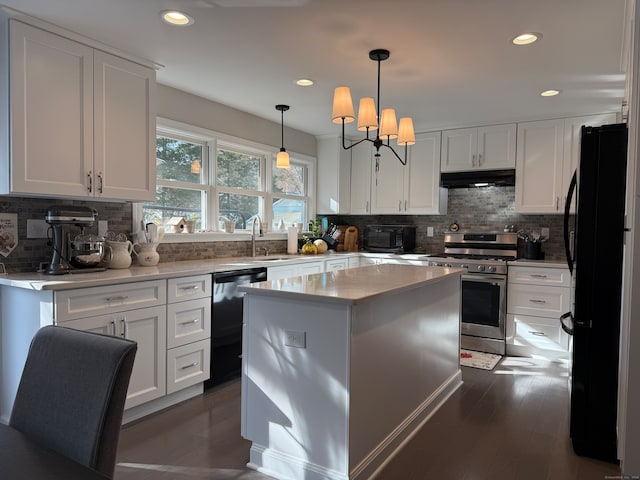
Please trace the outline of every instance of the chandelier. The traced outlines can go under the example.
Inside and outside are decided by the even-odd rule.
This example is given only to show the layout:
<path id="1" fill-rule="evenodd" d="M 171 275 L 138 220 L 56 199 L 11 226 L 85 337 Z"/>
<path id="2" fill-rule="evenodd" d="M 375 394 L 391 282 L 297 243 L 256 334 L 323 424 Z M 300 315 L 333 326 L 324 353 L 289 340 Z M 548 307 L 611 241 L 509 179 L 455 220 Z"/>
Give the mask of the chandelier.
<path id="1" fill-rule="evenodd" d="M 345 145 L 345 124 L 353 122 L 355 118 L 353 104 L 349 87 L 345 86 L 339 86 L 335 88 L 333 102 L 332 123 L 342 123 L 342 147 L 346 150 L 354 147 L 365 141 L 372 142 L 376 150 L 376 164 L 380 157 L 380 148 L 384 146 L 390 149 L 403 166 L 407 164 L 407 146 L 415 144 L 415 136 L 413 122 L 410 117 L 400 118 L 399 126 L 396 120 L 396 114 L 394 108 L 385 108 L 380 116 L 380 63 L 389 58 L 390 52 L 385 49 L 376 49 L 369 52 L 369 58 L 378 63 L 377 91 L 377 110 L 373 97 L 364 97 L 359 100 L 357 131 L 366 131 L 366 137 L 349 145 Z M 390 139 L 397 139 L 397 144 L 406 148 L 402 159 L 390 144 Z M 376 131 L 375 139 L 370 137 L 370 131 Z"/>
<path id="2" fill-rule="evenodd" d="M 280 150 L 277 155 L 276 162 L 276 168 L 289 168 L 290 164 L 289 155 L 286 150 L 284 146 L 284 112 L 289 110 L 290 107 L 287 105 L 279 104 L 274 107 L 281 112 L 281 146 Z"/>

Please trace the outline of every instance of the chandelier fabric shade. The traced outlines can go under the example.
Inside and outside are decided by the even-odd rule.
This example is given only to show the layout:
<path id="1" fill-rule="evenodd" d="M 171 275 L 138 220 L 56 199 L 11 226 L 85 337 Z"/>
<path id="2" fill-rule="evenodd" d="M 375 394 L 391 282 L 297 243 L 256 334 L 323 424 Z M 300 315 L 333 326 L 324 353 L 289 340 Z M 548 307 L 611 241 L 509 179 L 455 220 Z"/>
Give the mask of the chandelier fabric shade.
<path id="1" fill-rule="evenodd" d="M 377 49 L 369 51 L 369 58 L 378 63 L 377 93 L 377 109 L 375 99 L 371 97 L 360 98 L 357 121 L 357 131 L 366 131 L 366 138 L 353 142 L 347 146 L 345 140 L 345 124 L 353 122 L 355 118 L 350 88 L 346 86 L 339 86 L 334 89 L 332 123 L 342 124 L 342 145 L 345 150 L 352 148 L 365 141 L 372 142 L 376 150 L 376 162 L 380 157 L 379 151 L 381 147 L 388 147 L 396 157 L 405 166 L 407 162 L 408 154 L 407 147 L 415 144 L 415 133 L 411 117 L 401 117 L 399 126 L 396 117 L 396 111 L 392 108 L 385 108 L 380 116 L 380 70 L 381 62 L 389 58 L 390 52 L 384 49 Z M 397 144 L 406 148 L 402 159 L 390 144 L 390 139 L 397 139 Z M 377 131 L 375 139 L 369 137 L 369 131 Z"/>
<path id="2" fill-rule="evenodd" d="M 284 144 L 284 120 L 283 122 L 284 111 L 289 110 L 290 106 L 280 104 L 275 106 L 276 109 L 281 112 L 281 147 L 276 157 L 276 168 L 289 168 L 290 164 L 290 160 L 289 155 L 286 151 Z"/>

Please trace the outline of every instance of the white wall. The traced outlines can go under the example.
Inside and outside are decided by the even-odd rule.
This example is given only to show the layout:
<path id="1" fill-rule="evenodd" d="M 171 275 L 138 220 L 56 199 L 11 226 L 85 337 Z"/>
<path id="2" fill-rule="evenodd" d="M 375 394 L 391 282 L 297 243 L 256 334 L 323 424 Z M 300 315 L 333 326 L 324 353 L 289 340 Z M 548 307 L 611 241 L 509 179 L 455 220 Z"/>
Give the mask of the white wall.
<path id="1" fill-rule="evenodd" d="M 281 126 L 279 122 L 272 122 L 264 119 L 168 86 L 157 84 L 156 109 L 158 117 L 167 118 L 232 136 L 249 140 L 256 143 L 275 146 L 278 150 L 281 145 Z M 312 135 L 286 127 L 286 115 L 285 117 L 285 148 L 290 152 L 316 157 L 316 138 Z"/>

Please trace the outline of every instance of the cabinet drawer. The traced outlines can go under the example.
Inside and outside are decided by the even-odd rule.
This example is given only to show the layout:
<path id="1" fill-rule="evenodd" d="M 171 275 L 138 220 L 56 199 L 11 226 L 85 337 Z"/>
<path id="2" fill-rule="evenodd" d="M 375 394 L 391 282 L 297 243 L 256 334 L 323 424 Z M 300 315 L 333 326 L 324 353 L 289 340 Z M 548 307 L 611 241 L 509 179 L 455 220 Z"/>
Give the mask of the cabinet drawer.
<path id="1" fill-rule="evenodd" d="M 507 290 L 507 312 L 511 314 L 518 314 L 559 319 L 560 315 L 569 310 L 570 306 L 570 288 L 566 287 L 552 287 L 536 285 L 517 284 L 509 283 Z"/>
<path id="2" fill-rule="evenodd" d="M 211 297 L 170 304 L 167 307 L 167 347 L 171 348 L 207 338 L 211 337 Z"/>
<path id="3" fill-rule="evenodd" d="M 568 351 L 569 345 L 569 337 L 561 328 L 558 321 L 547 321 L 538 317 L 533 317 L 516 315 L 513 317 L 515 326 L 515 344 L 546 350 L 553 350 Z"/>
<path id="4" fill-rule="evenodd" d="M 508 266 L 508 283 L 529 284 L 568 287 L 570 286 L 571 277 L 568 269 L 557 268 Z"/>
<path id="5" fill-rule="evenodd" d="M 325 272 L 329 272 L 341 270 L 349 268 L 349 262 L 347 258 L 343 258 L 337 259 L 326 260 L 325 265 Z"/>
<path id="6" fill-rule="evenodd" d="M 172 303 L 186 300 L 206 297 L 210 297 L 212 293 L 212 279 L 211 275 L 199 275 L 197 276 L 193 276 L 168 279 L 167 303 Z"/>
<path id="7" fill-rule="evenodd" d="M 210 342 L 208 339 L 167 350 L 167 395 L 195 384 L 203 382 L 210 378 Z"/>
<path id="8" fill-rule="evenodd" d="M 133 309 L 137 309 L 160 305 L 164 305 L 166 301 L 166 282 L 163 280 L 151 281 L 59 291 L 55 293 L 55 311 L 54 315 L 56 322 L 60 322 L 97 315 L 121 312 Z"/>

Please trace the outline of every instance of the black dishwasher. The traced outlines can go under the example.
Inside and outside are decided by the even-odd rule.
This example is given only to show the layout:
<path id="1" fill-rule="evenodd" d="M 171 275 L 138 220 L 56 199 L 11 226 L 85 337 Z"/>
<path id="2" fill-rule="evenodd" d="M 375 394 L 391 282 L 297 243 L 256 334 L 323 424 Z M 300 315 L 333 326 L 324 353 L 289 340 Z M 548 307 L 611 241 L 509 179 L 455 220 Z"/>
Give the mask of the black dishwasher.
<path id="1" fill-rule="evenodd" d="M 239 376 L 241 371 L 242 336 L 243 316 L 243 292 L 238 291 L 237 286 L 267 280 L 267 268 L 253 268 L 231 271 L 217 272 L 213 274 L 213 286 L 211 324 L 211 352 L 210 379 L 205 382 L 205 388 L 209 388 Z"/>

